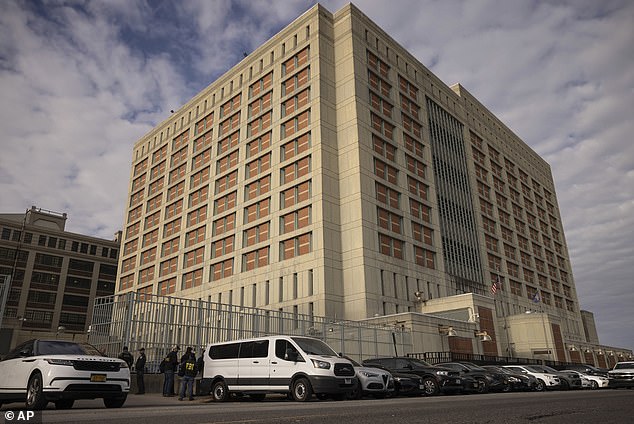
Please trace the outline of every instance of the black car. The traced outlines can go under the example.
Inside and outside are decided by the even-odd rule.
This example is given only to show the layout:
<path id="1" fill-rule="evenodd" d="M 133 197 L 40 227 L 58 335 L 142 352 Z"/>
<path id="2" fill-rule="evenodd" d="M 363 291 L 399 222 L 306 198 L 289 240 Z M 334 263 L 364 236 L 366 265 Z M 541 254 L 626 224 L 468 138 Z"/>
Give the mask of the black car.
<path id="1" fill-rule="evenodd" d="M 390 371 L 393 375 L 400 373 L 413 374 L 417 375 L 423 379 L 423 393 L 428 396 L 436 395 L 441 392 L 445 393 L 450 392 L 466 392 L 477 391 L 478 383 L 474 380 L 469 378 L 465 379 L 459 376 L 456 372 L 440 367 L 434 366 L 422 360 L 408 357 L 392 357 L 390 358 L 379 358 L 367 359 L 363 361 L 363 366 L 372 366 L 379 365 Z"/>
<path id="2" fill-rule="evenodd" d="M 515 391 L 530 391 L 534 390 L 537 385 L 537 378 L 531 375 L 517 373 L 509 369 L 497 366 L 491 365 L 483 365 L 482 368 L 494 372 L 500 373 L 507 374 L 510 388 L 510 390 Z"/>
<path id="3" fill-rule="evenodd" d="M 581 389 L 583 384 L 579 375 L 575 373 L 562 371 L 558 371 L 548 366 L 542 365 L 531 365 L 532 368 L 542 372 L 554 374 L 560 378 L 561 385 L 560 386 L 560 390 Z"/>
<path id="4" fill-rule="evenodd" d="M 566 365 L 557 367 L 558 369 L 563 370 L 572 370 L 577 371 L 584 374 L 607 377 L 608 375 L 608 371 L 588 364 L 570 364 Z"/>
<path id="5" fill-rule="evenodd" d="M 486 393 L 490 391 L 506 391 L 510 390 L 509 379 L 507 374 L 494 371 L 490 371 L 472 363 L 466 362 L 448 362 L 437 364 L 440 366 L 460 373 L 460 377 L 472 377 L 480 383 L 478 393 Z"/>

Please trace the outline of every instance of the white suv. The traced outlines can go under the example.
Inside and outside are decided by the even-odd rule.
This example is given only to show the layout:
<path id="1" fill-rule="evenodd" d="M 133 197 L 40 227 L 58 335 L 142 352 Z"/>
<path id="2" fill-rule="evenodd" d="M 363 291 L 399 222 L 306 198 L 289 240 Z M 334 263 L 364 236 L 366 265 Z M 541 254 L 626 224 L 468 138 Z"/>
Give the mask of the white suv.
<path id="1" fill-rule="evenodd" d="M 537 384 L 535 387 L 535 391 L 542 391 L 548 389 L 554 390 L 560 388 L 561 384 L 559 377 L 553 374 L 546 373 L 539 369 L 533 368 L 529 365 L 507 365 L 503 368 L 507 368 L 521 374 L 528 374 L 534 376 L 537 380 Z"/>
<path id="2" fill-rule="evenodd" d="M 6 355 L 0 362 L 0 403 L 26 402 L 26 408 L 35 410 L 44 409 L 51 400 L 58 409 L 67 409 L 72 407 L 75 400 L 103 398 L 105 407 L 118 408 L 124 404 L 130 388 L 130 370 L 123 360 L 106 357 L 92 345 L 60 340 L 31 340 L 18 346 Z"/>
<path id="3" fill-rule="evenodd" d="M 608 387 L 613 388 L 617 388 L 626 387 L 629 389 L 634 388 L 634 361 L 625 361 L 616 363 L 613 369 L 608 372 L 608 379 L 609 377 Z"/>

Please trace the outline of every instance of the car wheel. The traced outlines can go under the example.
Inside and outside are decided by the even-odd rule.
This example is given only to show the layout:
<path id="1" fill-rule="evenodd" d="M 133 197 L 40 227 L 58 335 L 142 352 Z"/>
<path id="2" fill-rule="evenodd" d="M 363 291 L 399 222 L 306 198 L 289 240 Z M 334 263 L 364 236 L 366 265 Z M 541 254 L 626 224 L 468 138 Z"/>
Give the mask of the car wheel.
<path id="1" fill-rule="evenodd" d="M 429 377 L 424 379 L 423 384 L 424 389 L 423 390 L 425 396 L 432 396 L 437 395 L 439 391 L 439 387 L 437 381 L 433 378 Z"/>
<path id="2" fill-rule="evenodd" d="M 511 384 L 509 383 L 507 383 L 503 386 L 502 391 L 503 392 L 510 392 L 511 390 Z"/>
<path id="3" fill-rule="evenodd" d="M 226 384 L 222 381 L 218 381 L 213 384 L 212 389 L 212 396 L 214 401 L 223 402 L 227 400 L 228 400 L 229 396 L 228 395 L 228 390 Z"/>
<path id="4" fill-rule="evenodd" d="M 477 391 L 478 394 L 483 394 L 488 393 L 489 389 L 489 388 L 488 384 L 486 380 L 482 378 L 477 378 L 476 380 L 478 381 L 479 385 Z"/>
<path id="5" fill-rule="evenodd" d="M 42 377 L 40 373 L 36 371 L 31 377 L 28 383 L 27 390 L 26 408 L 32 410 L 40 410 L 45 408 L 48 403 L 44 396 L 43 391 L 43 386 Z"/>
<path id="6" fill-rule="evenodd" d="M 71 409 L 74 403 L 74 400 L 70 399 L 62 399 L 64 400 L 59 400 L 54 402 L 56 409 Z"/>
<path id="7" fill-rule="evenodd" d="M 599 388 L 599 386 L 597 382 L 593 380 L 592 379 L 590 388 L 593 390 L 595 390 Z"/>
<path id="8" fill-rule="evenodd" d="M 111 398 L 105 398 L 103 399 L 104 405 L 106 408 L 121 408 L 124 404 L 127 398 L 127 394 L 119 397 Z"/>
<path id="9" fill-rule="evenodd" d="M 361 399 L 363 396 L 362 388 L 360 383 L 358 383 L 354 389 L 350 392 L 348 392 L 347 397 L 348 399 L 355 400 Z"/>
<path id="10" fill-rule="evenodd" d="M 540 379 L 538 379 L 537 383 L 535 386 L 535 391 L 536 391 L 540 392 L 545 390 L 546 386 L 544 381 Z"/>
<path id="11" fill-rule="evenodd" d="M 560 390 L 570 390 L 570 386 L 567 380 L 560 379 Z"/>
<path id="12" fill-rule="evenodd" d="M 292 392 L 294 400 L 300 402 L 305 402 L 309 400 L 312 396 L 312 388 L 309 381 L 305 378 L 297 378 L 292 385 Z"/>

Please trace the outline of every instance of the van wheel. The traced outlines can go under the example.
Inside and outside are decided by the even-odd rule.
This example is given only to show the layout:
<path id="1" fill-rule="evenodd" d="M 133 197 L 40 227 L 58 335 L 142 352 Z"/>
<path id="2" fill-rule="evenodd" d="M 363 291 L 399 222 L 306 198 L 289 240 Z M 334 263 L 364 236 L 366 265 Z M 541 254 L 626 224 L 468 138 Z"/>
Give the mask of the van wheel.
<path id="1" fill-rule="evenodd" d="M 228 390 L 226 384 L 222 381 L 218 381 L 213 384 L 212 389 L 212 396 L 214 401 L 222 402 L 226 401 L 229 397 L 228 394 Z"/>
<path id="2" fill-rule="evenodd" d="M 309 400 L 312 396 L 312 388 L 309 381 L 305 378 L 299 378 L 293 383 L 292 388 L 292 392 L 294 400 L 300 402 L 305 402 Z"/>
<path id="3" fill-rule="evenodd" d="M 33 410 L 41 410 L 45 408 L 48 403 L 44 396 L 43 391 L 43 385 L 42 376 L 39 372 L 35 372 L 29 380 L 27 390 L 26 409 Z"/>
<path id="4" fill-rule="evenodd" d="M 352 391 L 347 393 L 347 398 L 353 400 L 355 400 L 362 399 L 363 395 L 362 388 L 360 384 L 358 384 Z"/>

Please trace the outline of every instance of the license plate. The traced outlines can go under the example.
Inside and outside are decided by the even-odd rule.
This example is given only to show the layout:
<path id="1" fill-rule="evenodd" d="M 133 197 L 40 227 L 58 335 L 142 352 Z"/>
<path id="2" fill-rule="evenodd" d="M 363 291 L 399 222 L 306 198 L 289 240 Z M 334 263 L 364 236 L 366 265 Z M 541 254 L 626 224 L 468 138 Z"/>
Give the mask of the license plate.
<path id="1" fill-rule="evenodd" d="M 352 384 L 352 382 L 350 378 L 346 378 L 345 380 L 345 384 Z"/>
<path id="2" fill-rule="evenodd" d="M 90 381 L 93 382 L 106 382 L 106 374 L 91 374 Z"/>

